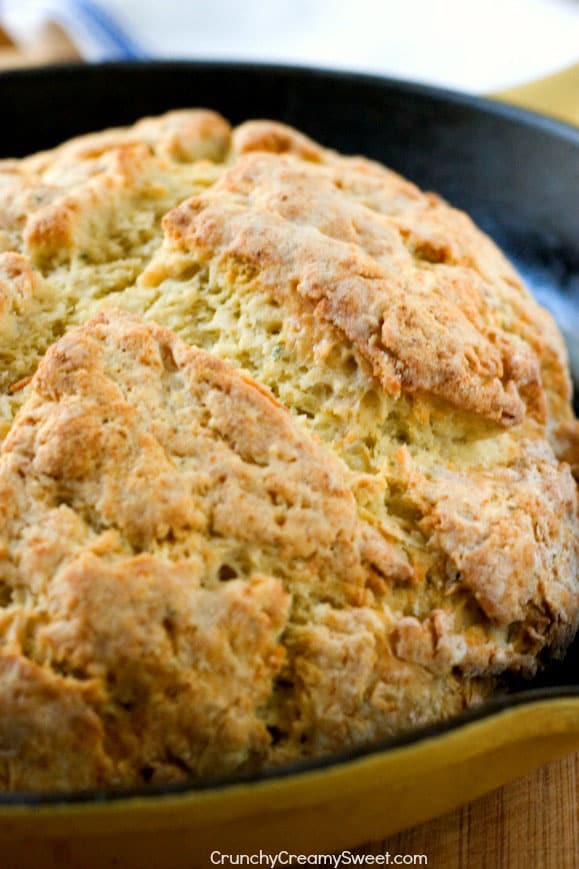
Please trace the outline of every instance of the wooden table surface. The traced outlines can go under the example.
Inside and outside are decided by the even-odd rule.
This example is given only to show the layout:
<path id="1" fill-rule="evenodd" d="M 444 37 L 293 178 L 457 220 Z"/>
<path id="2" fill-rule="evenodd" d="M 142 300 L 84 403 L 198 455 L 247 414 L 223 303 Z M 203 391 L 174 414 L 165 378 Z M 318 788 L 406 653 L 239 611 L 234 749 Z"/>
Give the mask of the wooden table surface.
<path id="1" fill-rule="evenodd" d="M 391 837 L 387 840 L 357 849 L 359 853 L 427 854 L 429 869 L 579 869 L 579 753 L 544 767 L 527 777 L 511 783 L 449 814 Z"/>

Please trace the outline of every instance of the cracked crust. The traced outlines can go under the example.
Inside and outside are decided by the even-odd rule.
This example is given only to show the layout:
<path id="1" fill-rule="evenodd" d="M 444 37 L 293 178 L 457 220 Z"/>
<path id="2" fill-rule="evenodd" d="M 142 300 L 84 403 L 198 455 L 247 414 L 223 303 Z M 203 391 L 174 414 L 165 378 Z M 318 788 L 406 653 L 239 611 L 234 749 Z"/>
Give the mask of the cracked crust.
<path id="1" fill-rule="evenodd" d="M 0 438 L 5 436 L 0 461 L 0 785 L 7 789 L 63 789 L 167 781 L 263 767 L 376 739 L 456 713 L 487 695 L 506 672 L 533 674 L 546 654 L 562 654 L 575 633 L 579 614 L 577 489 L 569 465 L 577 471 L 578 435 L 563 342 L 549 315 L 534 302 L 505 258 L 466 216 L 377 163 L 331 153 L 291 128 L 262 120 L 233 129 L 211 111 L 182 111 L 70 142 L 51 152 L 0 164 Z"/>
<path id="2" fill-rule="evenodd" d="M 292 296 L 313 306 L 314 315 L 332 325 L 350 340 L 387 393 L 398 397 L 401 391 L 430 393 L 506 426 L 521 421 L 528 409 L 543 418 L 545 412 L 539 360 L 529 346 L 503 328 L 495 302 L 487 300 L 484 283 L 479 275 L 447 258 L 436 268 L 417 262 L 407 248 L 408 236 L 393 217 L 374 212 L 344 196 L 334 167 L 311 167 L 284 156 L 256 155 L 243 158 L 203 197 L 187 202 L 164 219 L 170 241 L 223 268 L 234 271 L 239 263 L 250 271 L 252 281 L 269 290 L 283 303 L 291 304 Z M 428 345 L 428 355 L 420 350 Z"/>
<path id="3" fill-rule="evenodd" d="M 279 633 L 291 637 L 293 622 L 307 619 L 313 601 L 328 600 L 336 607 L 367 605 L 385 581 L 408 581 L 411 572 L 405 558 L 359 517 L 346 469 L 293 423 L 289 414 L 264 389 L 220 360 L 181 343 L 171 333 L 122 313 L 109 313 L 70 333 L 48 351 L 33 381 L 32 392 L 4 444 L 0 465 L 0 510 L 3 548 L 0 571 L 12 600 L 4 640 L 10 655 L 21 654 L 41 706 L 46 685 L 63 685 L 62 715 L 99 720 L 103 738 L 85 750 L 108 757 L 105 781 L 142 780 L 144 775 L 222 772 L 267 755 L 269 738 L 262 706 L 274 699 L 274 679 L 287 658 Z M 22 765 L 37 763 L 23 752 L 7 763 L 5 784 L 25 778 Z M 67 776 L 55 757 L 55 782 Z M 91 686 L 90 698 L 82 706 L 83 686 Z M 71 722 L 70 752 L 78 734 Z M 0 681 L 3 703 L 10 685 Z M 77 698 L 69 713 L 69 696 Z"/>

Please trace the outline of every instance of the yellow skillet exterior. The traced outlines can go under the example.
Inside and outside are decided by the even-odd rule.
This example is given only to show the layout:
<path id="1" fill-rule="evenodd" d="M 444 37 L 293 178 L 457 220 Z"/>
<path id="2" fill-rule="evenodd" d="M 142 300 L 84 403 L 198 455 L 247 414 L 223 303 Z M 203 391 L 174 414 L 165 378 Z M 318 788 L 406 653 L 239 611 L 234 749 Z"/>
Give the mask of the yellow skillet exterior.
<path id="1" fill-rule="evenodd" d="M 125 799 L 112 802 L 32 807 L 0 807 L 0 866 L 4 869 L 54 869 L 103 869 L 114 866 L 127 869 L 157 866 L 167 869 L 211 865 L 210 852 L 235 853 L 276 852 L 283 848 L 293 853 L 322 853 L 335 851 L 384 836 L 447 811 L 541 765 L 579 747 L 579 698 L 564 698 L 525 704 L 408 747 L 386 751 L 324 769 L 260 782 L 172 796 Z"/>

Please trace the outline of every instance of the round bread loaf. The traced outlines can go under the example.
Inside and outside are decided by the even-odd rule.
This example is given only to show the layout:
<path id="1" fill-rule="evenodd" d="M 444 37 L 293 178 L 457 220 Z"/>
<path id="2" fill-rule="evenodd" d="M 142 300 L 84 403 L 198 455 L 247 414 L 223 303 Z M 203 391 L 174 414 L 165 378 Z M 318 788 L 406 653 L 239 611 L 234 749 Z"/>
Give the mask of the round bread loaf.
<path id="1" fill-rule="evenodd" d="M 486 697 L 506 673 L 533 675 L 549 655 L 562 655 L 574 635 L 579 617 L 577 468 L 579 443 L 564 344 L 549 314 L 535 303 L 499 250 L 465 215 L 374 162 L 335 154 L 281 124 L 254 120 L 232 131 L 224 119 L 209 111 L 182 111 L 70 142 L 51 152 L 0 164 L 0 765 L 0 787 L 13 790 L 51 790 L 136 785 L 252 770 L 362 744 L 455 714 Z"/>

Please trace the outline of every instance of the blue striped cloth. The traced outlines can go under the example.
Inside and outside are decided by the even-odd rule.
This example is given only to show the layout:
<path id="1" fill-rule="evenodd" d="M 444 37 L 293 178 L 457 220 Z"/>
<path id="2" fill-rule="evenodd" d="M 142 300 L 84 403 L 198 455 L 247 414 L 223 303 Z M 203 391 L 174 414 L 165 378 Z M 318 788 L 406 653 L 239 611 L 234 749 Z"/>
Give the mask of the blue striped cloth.
<path id="1" fill-rule="evenodd" d="M 81 25 L 90 30 L 95 38 L 102 44 L 103 52 L 108 57 L 131 59 L 139 59 L 145 56 L 141 49 L 134 41 L 117 19 L 112 16 L 103 8 L 90 0 L 67 0 L 62 6 L 68 7 L 68 16 L 74 17 L 75 23 L 77 27 Z"/>

